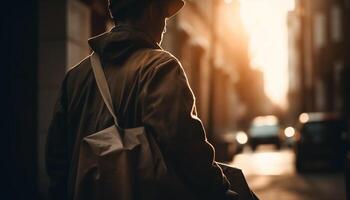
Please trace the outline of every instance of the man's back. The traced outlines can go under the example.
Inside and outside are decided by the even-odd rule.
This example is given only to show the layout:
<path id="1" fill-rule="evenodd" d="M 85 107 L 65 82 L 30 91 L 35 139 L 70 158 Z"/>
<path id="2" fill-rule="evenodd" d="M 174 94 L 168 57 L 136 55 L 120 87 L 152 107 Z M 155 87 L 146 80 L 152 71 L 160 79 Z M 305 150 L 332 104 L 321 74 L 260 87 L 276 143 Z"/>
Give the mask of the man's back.
<path id="1" fill-rule="evenodd" d="M 163 51 L 154 43 L 148 40 L 146 36 L 137 31 L 125 29 L 121 27 L 110 32 L 97 37 L 89 41 L 91 47 L 100 56 L 111 94 L 114 102 L 115 112 L 120 120 L 119 124 L 124 128 L 132 128 L 140 126 L 144 126 L 149 134 L 155 138 L 167 164 L 185 185 L 190 190 L 203 199 L 223 199 L 228 188 L 229 184 L 218 165 L 214 161 L 214 151 L 212 146 L 207 142 L 204 129 L 196 114 L 194 98 L 183 69 L 177 60 L 168 53 Z M 113 120 L 101 98 L 92 71 L 89 59 L 85 60 L 68 72 L 64 81 L 48 136 L 47 163 L 47 168 L 51 181 L 51 195 L 58 199 L 63 199 L 67 195 L 71 197 L 74 193 L 74 188 L 79 151 L 79 147 L 82 139 L 87 136 L 112 125 Z"/>

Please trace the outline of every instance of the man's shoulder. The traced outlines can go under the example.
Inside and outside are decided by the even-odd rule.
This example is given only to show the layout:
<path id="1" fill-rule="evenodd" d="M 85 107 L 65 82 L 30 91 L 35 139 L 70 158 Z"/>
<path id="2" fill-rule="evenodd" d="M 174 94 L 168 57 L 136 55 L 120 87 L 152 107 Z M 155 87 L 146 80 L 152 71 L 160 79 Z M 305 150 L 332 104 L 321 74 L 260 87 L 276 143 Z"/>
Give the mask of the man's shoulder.
<path id="1" fill-rule="evenodd" d="M 145 49 L 138 51 L 135 55 L 135 59 L 130 59 L 133 60 L 139 60 L 140 64 L 143 66 L 146 71 L 150 70 L 152 71 L 162 66 L 170 65 L 168 64 L 171 63 L 171 66 L 176 67 L 182 68 L 181 64 L 177 58 L 169 52 L 162 49 Z"/>
<path id="2" fill-rule="evenodd" d="M 66 72 L 65 78 L 67 85 L 74 85 L 79 82 L 81 81 L 79 80 L 85 79 L 82 77 L 87 77 L 91 72 L 90 55 L 89 55 L 74 66 L 68 69 L 67 74 Z"/>
<path id="3" fill-rule="evenodd" d="M 90 56 L 92 55 L 90 55 L 86 57 L 79 62 L 79 63 L 68 69 L 67 74 L 72 75 L 81 73 L 85 71 L 87 72 L 91 68 L 90 65 Z"/>
<path id="4" fill-rule="evenodd" d="M 176 57 L 169 52 L 165 50 L 161 49 L 141 49 L 137 54 L 144 58 L 147 58 L 144 60 L 147 60 L 149 62 L 155 62 L 157 63 L 172 60 L 178 62 L 179 62 Z"/>

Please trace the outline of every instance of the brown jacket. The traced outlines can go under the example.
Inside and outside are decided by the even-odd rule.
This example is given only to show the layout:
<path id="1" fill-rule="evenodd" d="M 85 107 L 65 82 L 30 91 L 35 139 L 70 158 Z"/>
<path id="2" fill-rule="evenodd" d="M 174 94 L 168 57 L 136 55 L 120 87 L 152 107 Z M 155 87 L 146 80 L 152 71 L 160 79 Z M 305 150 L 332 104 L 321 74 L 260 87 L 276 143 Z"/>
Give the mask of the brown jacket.
<path id="1" fill-rule="evenodd" d="M 89 40 L 91 48 L 100 55 L 102 63 L 114 102 L 115 111 L 119 119 L 119 124 L 124 128 L 130 128 L 144 126 L 149 134 L 153 134 L 156 139 L 168 165 L 173 167 L 177 175 L 188 188 L 198 194 L 199 199 L 230 199 L 229 183 L 214 159 L 214 149 L 208 142 L 201 122 L 196 113 L 195 100 L 182 67 L 178 60 L 167 52 L 162 50 L 158 45 L 141 32 L 125 27 L 119 27 Z M 47 142 L 46 163 L 47 171 L 50 178 L 50 194 L 53 199 L 70 199 L 74 192 L 73 187 L 76 174 L 77 157 L 80 143 L 84 137 L 113 125 L 113 120 L 102 100 L 94 78 L 89 59 L 86 59 L 68 72 L 63 82 L 61 91 L 56 105 L 52 122 L 49 130 Z"/>

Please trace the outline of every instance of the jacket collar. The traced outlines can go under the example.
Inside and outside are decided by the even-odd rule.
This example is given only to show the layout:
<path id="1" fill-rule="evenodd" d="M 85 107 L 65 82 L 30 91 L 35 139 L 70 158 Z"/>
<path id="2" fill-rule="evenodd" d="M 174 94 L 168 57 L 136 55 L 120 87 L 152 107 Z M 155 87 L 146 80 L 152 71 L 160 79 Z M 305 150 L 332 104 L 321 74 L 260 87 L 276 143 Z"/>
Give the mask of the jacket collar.
<path id="1" fill-rule="evenodd" d="M 91 38 L 88 42 L 93 51 L 100 55 L 100 57 L 104 60 L 116 61 L 123 62 L 126 58 L 130 56 L 130 54 L 139 49 L 145 48 L 156 49 L 162 49 L 150 36 L 143 32 L 133 27 L 124 25 L 122 26 L 118 26 L 111 29 L 111 31 L 102 34 Z"/>

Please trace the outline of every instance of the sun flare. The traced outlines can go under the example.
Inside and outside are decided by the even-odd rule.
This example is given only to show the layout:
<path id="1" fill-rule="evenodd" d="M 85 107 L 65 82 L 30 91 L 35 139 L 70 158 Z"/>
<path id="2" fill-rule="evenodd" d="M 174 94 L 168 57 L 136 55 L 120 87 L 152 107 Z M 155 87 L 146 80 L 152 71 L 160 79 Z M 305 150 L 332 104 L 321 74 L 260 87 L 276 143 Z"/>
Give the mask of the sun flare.
<path id="1" fill-rule="evenodd" d="M 264 75 L 265 91 L 267 95 L 273 102 L 282 107 L 286 107 L 287 101 L 286 96 L 288 88 L 288 64 L 287 23 L 287 15 L 288 11 L 293 10 L 295 4 L 294 0 L 240 0 L 241 7 L 241 11 L 240 11 L 243 23 L 250 37 L 250 45 L 251 63 L 253 67 L 261 70 Z"/>

